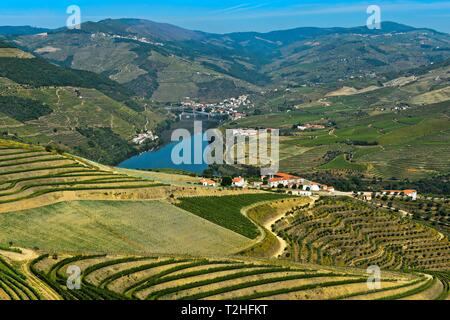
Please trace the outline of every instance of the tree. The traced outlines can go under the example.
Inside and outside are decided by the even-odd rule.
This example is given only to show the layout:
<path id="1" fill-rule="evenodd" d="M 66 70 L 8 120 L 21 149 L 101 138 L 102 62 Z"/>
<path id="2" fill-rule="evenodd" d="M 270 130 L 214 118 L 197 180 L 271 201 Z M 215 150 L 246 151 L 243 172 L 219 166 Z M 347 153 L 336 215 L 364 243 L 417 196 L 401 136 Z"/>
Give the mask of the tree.
<path id="1" fill-rule="evenodd" d="M 230 177 L 223 177 L 221 182 L 221 186 L 228 187 L 226 186 L 231 186 L 232 184 L 232 178 Z"/>

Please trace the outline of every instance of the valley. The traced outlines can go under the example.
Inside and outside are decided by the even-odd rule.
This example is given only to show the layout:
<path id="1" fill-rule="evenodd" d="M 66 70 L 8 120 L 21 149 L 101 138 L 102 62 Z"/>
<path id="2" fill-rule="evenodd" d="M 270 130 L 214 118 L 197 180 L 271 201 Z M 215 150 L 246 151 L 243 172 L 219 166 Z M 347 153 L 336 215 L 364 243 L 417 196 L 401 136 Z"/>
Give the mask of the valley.
<path id="1" fill-rule="evenodd" d="M 0 300 L 425 300 L 450 300 L 449 184 L 450 164 L 450 37 L 447 33 L 385 21 L 380 30 L 363 27 L 333 28 L 299 28 L 269 32 L 209 33 L 141 19 L 107 19 L 82 23 L 80 29 L 17 27 L 0 27 Z M 258 129 L 280 129 L 278 172 L 260 175 L 260 163 L 176 165 L 170 155 L 176 143 L 168 138 L 176 128 L 191 132 L 193 120 L 200 120 L 206 128 L 236 129 L 234 136 L 250 137 Z M 368 284 L 373 268 L 381 270 L 380 286 L 373 288 Z M 74 270 L 79 270 L 79 288 L 70 288 Z M 199 154 L 212 141 L 203 141 Z M 241 147 L 235 141 L 230 149 Z M 243 147 L 247 156 L 251 147 Z"/>

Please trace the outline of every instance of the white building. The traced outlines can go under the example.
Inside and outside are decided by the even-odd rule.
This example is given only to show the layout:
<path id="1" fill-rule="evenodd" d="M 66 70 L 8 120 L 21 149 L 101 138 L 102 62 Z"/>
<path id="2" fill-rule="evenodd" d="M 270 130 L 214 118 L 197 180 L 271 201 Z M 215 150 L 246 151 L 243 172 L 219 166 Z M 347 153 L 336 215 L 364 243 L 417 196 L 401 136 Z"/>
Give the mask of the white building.
<path id="1" fill-rule="evenodd" d="M 412 200 L 416 200 L 418 194 L 416 190 L 383 190 L 382 193 L 383 195 L 402 196 L 406 196 L 412 199 Z"/>
<path id="2" fill-rule="evenodd" d="M 320 185 L 319 183 L 314 182 L 310 182 L 308 183 L 303 185 L 303 190 L 308 191 L 319 191 L 321 190 Z"/>
<path id="3" fill-rule="evenodd" d="M 291 187 L 295 185 L 300 186 L 304 181 L 305 180 L 299 177 L 284 173 L 279 173 L 275 174 L 273 178 L 269 178 L 268 183 L 269 187 L 273 188 L 277 188 L 280 184 L 284 187 Z"/>
<path id="4" fill-rule="evenodd" d="M 201 184 L 205 187 L 216 187 L 216 182 L 212 180 L 204 178 L 200 180 L 200 184 Z"/>
<path id="5" fill-rule="evenodd" d="M 242 177 L 237 177 L 232 179 L 232 186 L 235 187 L 243 188 L 246 187 L 246 180 Z"/>

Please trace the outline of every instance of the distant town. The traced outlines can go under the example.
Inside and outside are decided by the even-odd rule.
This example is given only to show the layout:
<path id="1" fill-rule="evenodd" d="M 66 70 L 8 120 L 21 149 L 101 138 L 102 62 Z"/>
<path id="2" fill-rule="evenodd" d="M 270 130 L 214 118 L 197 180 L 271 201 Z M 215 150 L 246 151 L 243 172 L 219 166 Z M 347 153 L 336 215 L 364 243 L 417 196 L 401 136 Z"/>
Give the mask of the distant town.
<path id="1" fill-rule="evenodd" d="M 186 97 L 180 104 L 179 108 L 180 112 L 179 117 L 180 120 L 191 120 L 209 118 L 207 119 L 237 120 L 247 116 L 246 112 L 238 111 L 241 109 L 249 109 L 255 107 L 248 95 L 240 95 L 242 96 L 225 99 L 217 103 L 204 103 L 195 101 L 189 97 Z"/>

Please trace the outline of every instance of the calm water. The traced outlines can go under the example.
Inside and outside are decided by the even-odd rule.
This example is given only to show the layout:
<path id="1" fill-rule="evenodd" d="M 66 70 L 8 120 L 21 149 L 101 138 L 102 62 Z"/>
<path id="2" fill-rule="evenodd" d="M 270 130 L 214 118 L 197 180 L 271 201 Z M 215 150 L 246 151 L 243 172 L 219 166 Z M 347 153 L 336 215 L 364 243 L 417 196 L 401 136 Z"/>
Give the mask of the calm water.
<path id="1" fill-rule="evenodd" d="M 195 173 L 200 174 L 209 166 L 205 163 L 199 164 L 185 164 L 175 165 L 172 161 L 171 157 L 173 148 L 179 143 L 177 142 L 171 142 L 154 151 L 148 151 L 130 158 L 119 164 L 117 167 L 131 169 L 171 169 L 182 170 Z M 191 140 L 192 149 L 191 153 L 194 154 L 194 141 L 195 135 L 192 135 Z M 208 145 L 207 141 L 202 142 L 202 153 Z M 196 137 L 201 139 L 201 133 Z"/>

